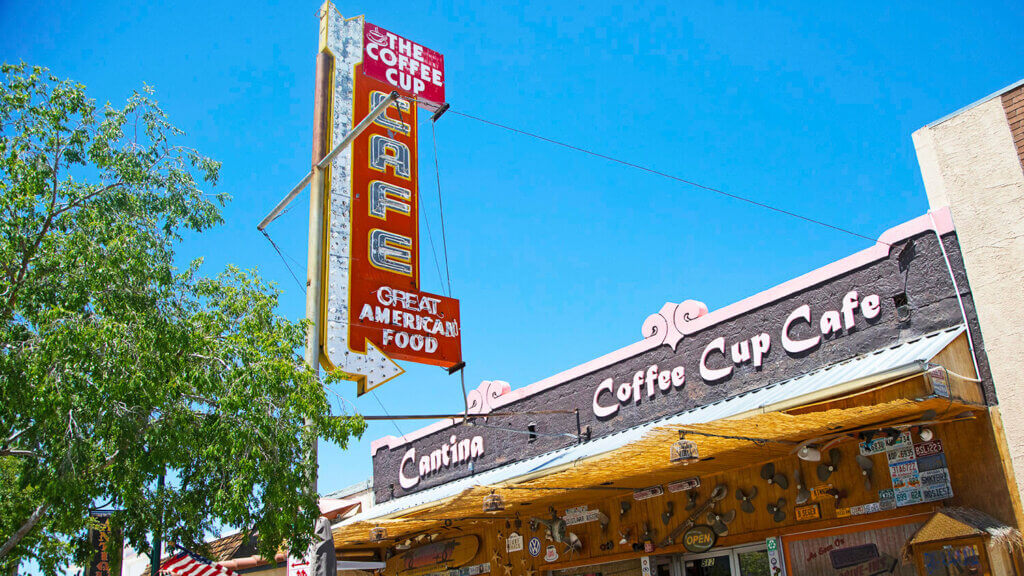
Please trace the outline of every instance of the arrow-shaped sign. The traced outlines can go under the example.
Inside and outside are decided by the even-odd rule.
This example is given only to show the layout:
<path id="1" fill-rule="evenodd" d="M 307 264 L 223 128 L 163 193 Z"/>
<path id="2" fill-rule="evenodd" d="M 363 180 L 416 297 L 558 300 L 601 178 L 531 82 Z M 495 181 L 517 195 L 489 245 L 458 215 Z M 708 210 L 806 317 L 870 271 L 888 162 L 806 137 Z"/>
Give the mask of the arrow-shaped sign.
<path id="1" fill-rule="evenodd" d="M 322 319 L 321 360 L 327 369 L 345 373 L 358 382 L 360 395 L 403 373 L 393 358 L 450 367 L 462 361 L 458 300 L 419 291 L 417 121 L 417 105 L 406 97 L 393 102 L 331 162 L 325 238 L 324 296 L 321 300 Z M 386 101 L 394 86 L 362 74 L 364 23 L 361 17 L 345 20 L 332 8 L 327 18 L 326 46 L 334 55 L 331 136 L 344 135 Z"/>

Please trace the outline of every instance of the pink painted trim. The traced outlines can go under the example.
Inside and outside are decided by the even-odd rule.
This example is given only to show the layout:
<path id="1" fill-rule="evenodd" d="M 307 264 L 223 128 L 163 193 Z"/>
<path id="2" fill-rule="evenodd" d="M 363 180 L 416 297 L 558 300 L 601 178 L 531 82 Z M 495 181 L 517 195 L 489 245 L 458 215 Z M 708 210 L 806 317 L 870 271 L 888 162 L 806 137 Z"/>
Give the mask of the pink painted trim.
<path id="1" fill-rule="evenodd" d="M 849 256 L 730 305 L 687 321 L 684 334 L 694 333 L 784 298 L 794 293 L 825 282 L 835 277 L 889 256 L 890 245 L 932 229 L 931 218 L 926 214 L 885 231 L 875 245 Z M 528 397 L 665 344 L 666 335 L 656 333 L 642 340 L 610 353 L 529 385 L 493 397 L 488 408 L 479 413 L 486 413 Z M 455 419 L 439 421 L 399 438 L 391 435 L 380 438 L 371 442 L 371 456 L 382 448 L 392 449 L 452 426 L 461 420 Z M 949 209 L 944 207 L 929 213 L 934 219 L 940 235 L 944 235 L 955 230 Z M 666 305 L 660 314 L 665 314 L 671 305 Z M 485 381 L 481 389 L 490 383 Z M 671 323 L 674 318 L 665 318 Z"/>

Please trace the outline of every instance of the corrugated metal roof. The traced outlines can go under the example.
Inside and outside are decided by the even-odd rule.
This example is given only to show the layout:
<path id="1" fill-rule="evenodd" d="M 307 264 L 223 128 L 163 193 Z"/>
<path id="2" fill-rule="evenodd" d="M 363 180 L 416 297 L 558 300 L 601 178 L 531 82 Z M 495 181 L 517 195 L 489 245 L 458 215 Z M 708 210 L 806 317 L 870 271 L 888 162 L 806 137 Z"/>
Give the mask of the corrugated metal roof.
<path id="1" fill-rule="evenodd" d="M 845 360 L 799 376 L 680 413 L 653 421 L 590 441 L 499 467 L 477 474 L 379 504 L 368 510 L 344 521 L 340 525 L 380 518 L 454 496 L 475 485 L 493 485 L 615 450 L 640 439 L 656 427 L 705 423 L 746 413 L 866 378 L 929 361 L 965 330 L 959 326 Z"/>

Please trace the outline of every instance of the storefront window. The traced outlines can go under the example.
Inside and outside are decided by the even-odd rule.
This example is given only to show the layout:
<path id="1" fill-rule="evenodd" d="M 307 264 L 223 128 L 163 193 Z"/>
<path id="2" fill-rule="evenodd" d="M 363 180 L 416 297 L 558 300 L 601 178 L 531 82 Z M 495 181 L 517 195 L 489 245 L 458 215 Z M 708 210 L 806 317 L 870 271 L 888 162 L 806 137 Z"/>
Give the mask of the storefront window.
<path id="1" fill-rule="evenodd" d="M 920 523 L 911 523 L 858 532 L 840 533 L 787 541 L 789 551 L 787 568 L 789 573 L 804 576 L 837 576 L 849 574 L 891 574 L 901 576 L 916 576 L 917 572 L 914 565 L 900 561 L 901 550 L 904 545 L 918 530 Z"/>
<path id="2" fill-rule="evenodd" d="M 739 552 L 736 554 L 739 576 L 770 576 L 770 568 L 768 556 L 766 552 L 762 550 L 754 551 Z"/>

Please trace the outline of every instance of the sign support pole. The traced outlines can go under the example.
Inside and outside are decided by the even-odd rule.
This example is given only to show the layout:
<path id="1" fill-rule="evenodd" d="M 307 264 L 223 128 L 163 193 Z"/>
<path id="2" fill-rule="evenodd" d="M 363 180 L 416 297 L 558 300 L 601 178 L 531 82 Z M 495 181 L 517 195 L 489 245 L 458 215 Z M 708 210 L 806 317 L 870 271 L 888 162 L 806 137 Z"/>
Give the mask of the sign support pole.
<path id="1" fill-rule="evenodd" d="M 320 370 L 319 352 L 320 348 L 320 306 L 325 186 L 324 177 L 325 170 L 319 164 L 327 152 L 330 92 L 330 77 L 334 58 L 325 50 L 317 54 L 312 163 L 312 175 L 310 183 L 309 221 L 307 255 L 306 318 L 308 322 L 304 359 L 316 378 L 319 378 Z M 318 498 L 318 433 L 312 420 L 306 416 L 305 424 L 312 439 L 309 456 L 313 466 L 313 473 L 309 489 L 311 497 Z"/>

